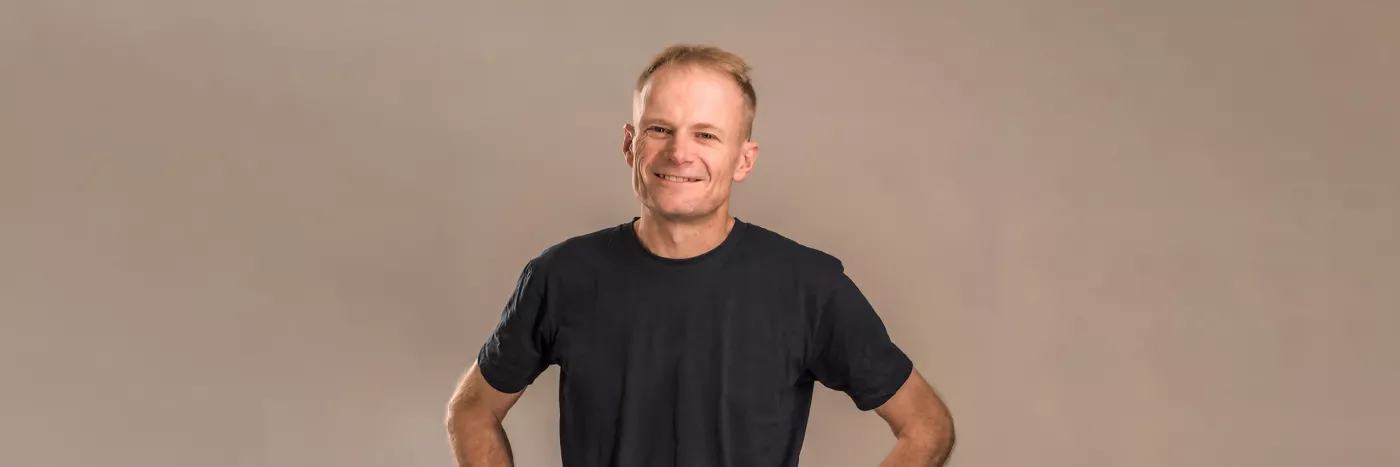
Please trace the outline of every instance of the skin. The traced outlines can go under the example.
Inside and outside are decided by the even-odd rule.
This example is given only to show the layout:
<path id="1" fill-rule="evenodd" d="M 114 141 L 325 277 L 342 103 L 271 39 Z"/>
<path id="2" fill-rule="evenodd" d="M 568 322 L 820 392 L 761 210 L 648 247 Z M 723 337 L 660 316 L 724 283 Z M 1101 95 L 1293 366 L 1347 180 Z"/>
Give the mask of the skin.
<path id="1" fill-rule="evenodd" d="M 697 256 L 717 246 L 727 235 L 734 222 L 729 212 L 731 186 L 747 178 L 758 156 L 758 144 L 750 140 L 747 131 L 750 115 L 739 86 L 722 73 L 692 65 L 673 65 L 660 69 L 638 94 L 634 108 L 634 122 L 623 126 L 623 156 L 632 173 L 632 183 L 642 209 L 636 228 L 643 243 L 653 252 L 663 257 L 682 258 Z M 682 182 L 664 176 L 683 177 Z"/>
<path id="2" fill-rule="evenodd" d="M 633 122 L 624 125 L 622 150 L 642 210 L 635 228 L 644 245 L 655 254 L 671 258 L 686 258 L 701 255 L 722 243 L 735 221 L 729 213 L 731 186 L 748 178 L 758 156 L 758 146 L 748 135 L 753 113 L 747 109 L 741 89 L 729 76 L 698 66 L 681 64 L 662 67 L 635 96 Z M 447 427 L 453 451 L 460 467 L 500 467 L 513 465 L 510 444 L 501 423 L 524 391 L 512 394 L 497 391 L 483 379 L 476 363 L 462 377 L 448 405 Z M 896 394 L 874 412 L 886 421 L 897 441 L 881 467 L 943 466 L 954 444 L 953 423 L 946 405 L 916 369 Z"/>

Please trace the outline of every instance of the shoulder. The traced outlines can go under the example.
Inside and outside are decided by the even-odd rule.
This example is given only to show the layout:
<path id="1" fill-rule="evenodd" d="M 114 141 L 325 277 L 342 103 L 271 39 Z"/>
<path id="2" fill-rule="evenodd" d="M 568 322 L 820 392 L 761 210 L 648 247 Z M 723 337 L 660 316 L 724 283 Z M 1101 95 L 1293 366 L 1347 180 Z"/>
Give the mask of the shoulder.
<path id="1" fill-rule="evenodd" d="M 546 247 L 530 260 L 528 266 L 535 271 L 557 271 L 574 269 L 582 265 L 595 264 L 609 256 L 609 252 L 614 251 L 624 239 L 622 225 L 617 225 L 572 236 Z"/>
<path id="2" fill-rule="evenodd" d="M 837 256 L 774 231 L 749 222 L 746 234 L 756 255 L 795 268 L 803 276 L 815 279 L 826 279 L 844 273 L 844 264 Z"/>

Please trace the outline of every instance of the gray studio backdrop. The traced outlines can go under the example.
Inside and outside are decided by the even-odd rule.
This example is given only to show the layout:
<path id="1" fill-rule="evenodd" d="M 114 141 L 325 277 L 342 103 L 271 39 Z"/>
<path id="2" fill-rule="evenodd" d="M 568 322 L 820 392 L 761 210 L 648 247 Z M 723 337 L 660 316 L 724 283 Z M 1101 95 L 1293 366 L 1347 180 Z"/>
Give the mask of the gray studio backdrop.
<path id="1" fill-rule="evenodd" d="M 902 344 L 952 405 L 961 435 L 954 465 L 1081 467 L 1396 466 L 1400 336 L 1400 6 L 1396 2 L 1196 1 L 737 2 L 721 3 L 256 0 L 239 2 L 7 0 L 0 3 L 0 461 L 6 467 L 447 466 L 450 461 L 442 425 L 445 398 L 491 328 L 523 262 L 562 238 L 626 221 L 637 212 L 619 147 L 633 80 L 652 53 L 677 40 L 716 43 L 750 59 L 759 91 L 758 168 L 737 193 L 736 214 L 842 258 Z M 818 389 L 803 466 L 874 466 L 893 442 L 883 423 L 836 392 Z M 550 369 L 506 421 L 521 467 L 557 466 L 557 369 Z"/>

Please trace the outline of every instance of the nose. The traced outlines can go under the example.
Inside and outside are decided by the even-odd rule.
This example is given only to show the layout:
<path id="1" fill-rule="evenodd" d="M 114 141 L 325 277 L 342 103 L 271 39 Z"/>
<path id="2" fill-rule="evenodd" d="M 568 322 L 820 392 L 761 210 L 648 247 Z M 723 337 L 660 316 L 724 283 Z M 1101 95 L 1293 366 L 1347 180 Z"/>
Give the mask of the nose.
<path id="1" fill-rule="evenodd" d="M 692 161 L 695 157 L 694 152 L 696 148 L 696 143 L 678 133 L 668 140 L 663 156 L 671 163 L 678 165 Z"/>

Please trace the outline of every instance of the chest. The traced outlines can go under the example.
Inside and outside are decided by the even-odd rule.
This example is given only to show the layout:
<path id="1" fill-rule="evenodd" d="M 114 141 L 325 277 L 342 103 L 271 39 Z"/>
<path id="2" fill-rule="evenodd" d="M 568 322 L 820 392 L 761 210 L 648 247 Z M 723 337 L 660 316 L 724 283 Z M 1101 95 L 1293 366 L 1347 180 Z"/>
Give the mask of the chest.
<path id="1" fill-rule="evenodd" d="M 591 379 L 626 373 L 630 378 L 682 381 L 693 385 L 709 381 L 744 380 L 746 384 L 771 387 L 790 386 L 800 382 L 809 340 L 808 312 L 800 288 L 771 275 L 752 274 L 678 278 L 633 276 L 616 279 L 596 278 L 574 289 L 559 309 L 553 359 L 569 377 Z"/>

